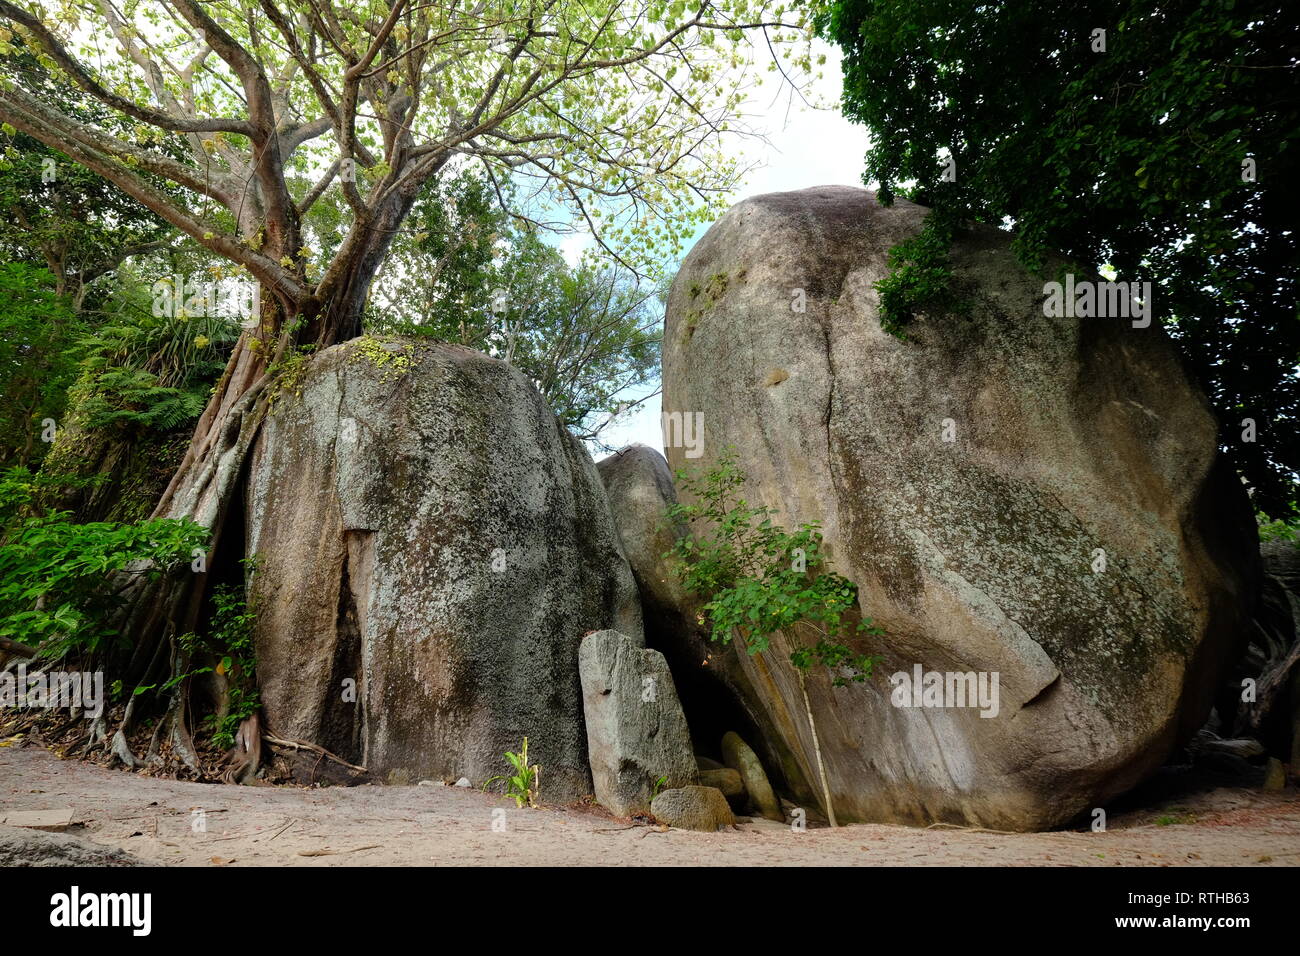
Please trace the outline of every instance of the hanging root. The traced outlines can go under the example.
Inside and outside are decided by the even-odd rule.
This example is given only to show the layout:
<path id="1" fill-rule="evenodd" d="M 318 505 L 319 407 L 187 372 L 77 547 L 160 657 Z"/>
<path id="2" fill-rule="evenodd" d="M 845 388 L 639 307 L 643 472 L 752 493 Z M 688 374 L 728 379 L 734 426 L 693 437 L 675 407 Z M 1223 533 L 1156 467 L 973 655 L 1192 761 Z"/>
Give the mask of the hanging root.
<path id="1" fill-rule="evenodd" d="M 163 738 L 164 732 L 168 724 L 167 718 L 157 722 L 152 733 L 149 746 L 144 763 L 153 766 L 161 766 L 165 764 L 165 760 L 160 752 L 159 748 Z"/>
<path id="2" fill-rule="evenodd" d="M 830 789 L 814 718 L 809 698 L 807 692 L 803 671 L 796 668 L 800 688 L 812 738 L 813 748 L 817 764 L 829 824 L 833 828 L 838 826 L 833 807 Z"/>
<path id="3" fill-rule="evenodd" d="M 93 719 L 87 734 L 86 740 L 77 753 L 81 756 L 87 755 L 94 750 L 105 745 L 108 738 L 106 721 L 102 714 Z"/>

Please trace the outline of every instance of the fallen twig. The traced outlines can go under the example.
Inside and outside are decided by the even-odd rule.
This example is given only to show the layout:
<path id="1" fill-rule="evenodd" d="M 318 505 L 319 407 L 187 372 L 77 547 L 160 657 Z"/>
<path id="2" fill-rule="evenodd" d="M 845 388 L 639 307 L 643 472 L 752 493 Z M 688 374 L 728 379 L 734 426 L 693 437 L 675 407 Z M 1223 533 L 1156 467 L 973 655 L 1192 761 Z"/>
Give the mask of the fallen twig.
<path id="1" fill-rule="evenodd" d="M 298 851 L 298 856 L 311 857 L 316 857 L 363 851 L 369 849 L 380 848 L 381 845 L 369 845 L 343 850 L 335 850 L 326 848 L 318 850 Z"/>
<path id="2" fill-rule="evenodd" d="M 298 822 L 296 818 L 292 818 L 279 829 L 269 838 L 268 842 L 273 840 L 293 826 L 297 822 Z"/>
<path id="3" fill-rule="evenodd" d="M 936 822 L 925 827 L 926 830 L 937 828 L 941 828 L 959 830 L 964 832 L 1019 836 L 1023 836 L 1023 833 L 1016 831 L 1009 831 L 985 828 L 981 827 L 973 827 L 941 822 Z"/>

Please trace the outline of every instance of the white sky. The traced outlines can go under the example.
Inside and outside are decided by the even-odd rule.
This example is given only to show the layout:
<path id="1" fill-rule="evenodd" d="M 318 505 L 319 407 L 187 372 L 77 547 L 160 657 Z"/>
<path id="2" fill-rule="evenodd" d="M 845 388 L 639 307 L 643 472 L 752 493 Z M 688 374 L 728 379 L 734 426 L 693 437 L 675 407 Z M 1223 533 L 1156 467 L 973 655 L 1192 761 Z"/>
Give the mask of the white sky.
<path id="1" fill-rule="evenodd" d="M 825 52 L 827 59 L 821 79 L 808 90 L 810 101 L 833 105 L 831 109 L 810 109 L 796 96 L 790 104 L 788 90 L 778 90 L 777 83 L 767 83 L 748 106 L 750 126 L 767 136 L 768 144 L 752 141 L 744 146 L 743 156 L 762 165 L 748 173 L 733 201 L 764 193 L 795 190 L 830 184 L 860 186 L 868 140 L 865 128 L 848 123 L 834 106 L 838 104 L 841 84 L 838 50 L 819 42 L 815 52 Z M 663 451 L 660 423 L 660 396 L 655 396 L 634 411 L 621 416 L 602 433 L 603 440 L 615 449 L 639 442 Z M 559 246 L 569 258 L 579 255 L 585 242 L 584 237 L 567 237 Z M 694 239 L 698 239 L 706 229 L 702 228 Z"/>

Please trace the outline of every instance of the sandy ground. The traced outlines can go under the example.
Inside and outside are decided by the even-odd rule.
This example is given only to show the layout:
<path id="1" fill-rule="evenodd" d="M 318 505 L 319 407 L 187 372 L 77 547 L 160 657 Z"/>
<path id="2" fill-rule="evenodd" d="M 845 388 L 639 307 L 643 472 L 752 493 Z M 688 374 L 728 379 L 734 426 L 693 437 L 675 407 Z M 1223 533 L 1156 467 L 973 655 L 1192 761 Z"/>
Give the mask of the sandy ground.
<path id="1" fill-rule="evenodd" d="M 0 748 L 0 811 L 74 809 L 70 835 L 156 863 L 197 866 L 466 865 L 999 865 L 1178 866 L 1241 865 L 1300 865 L 1300 794 L 1293 788 L 1278 794 L 1244 789 L 1219 789 L 1177 799 L 1175 806 L 1112 815 L 1108 832 L 1059 832 L 1027 834 L 872 825 L 795 832 L 786 826 L 762 820 L 743 823 L 734 831 L 709 834 L 635 826 L 586 808 L 516 809 L 511 801 L 472 790 L 441 786 L 320 788 L 222 786 L 149 778 L 58 757 L 38 747 Z M 204 811 L 207 832 L 194 832 L 191 825 L 196 808 Z M 503 811 L 504 832 L 492 829 L 496 810 Z"/>

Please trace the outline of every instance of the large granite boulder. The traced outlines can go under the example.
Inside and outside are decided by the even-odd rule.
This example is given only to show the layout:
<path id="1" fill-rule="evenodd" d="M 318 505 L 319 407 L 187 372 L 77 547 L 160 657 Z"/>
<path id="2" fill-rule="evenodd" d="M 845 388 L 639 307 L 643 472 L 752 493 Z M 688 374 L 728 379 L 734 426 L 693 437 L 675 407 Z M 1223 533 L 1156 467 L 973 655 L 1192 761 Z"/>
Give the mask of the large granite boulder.
<path id="1" fill-rule="evenodd" d="M 1215 676 L 1234 652 L 1255 583 L 1254 529 L 1245 493 L 1217 454 L 1215 421 L 1156 321 L 1141 329 L 1125 318 L 1051 318 L 1044 316 L 1044 280 L 1021 269 L 998 230 L 979 228 L 958 240 L 951 258 L 964 311 L 914 316 L 901 340 L 881 330 L 876 282 L 888 275 L 887 250 L 919 229 L 927 210 L 902 201 L 887 209 L 863 189 L 828 187 L 754 197 L 729 210 L 692 249 L 673 285 L 666 309 L 664 413 L 703 414 L 703 457 L 687 458 L 687 447 L 667 448 L 670 466 L 707 467 L 726 446 L 735 446 L 751 499 L 778 509 L 785 525 L 820 521 L 831 566 L 858 584 L 860 609 L 887 633 L 855 645 L 885 658 L 871 683 L 835 688 L 826 669 L 814 669 L 806 681 L 836 813 L 842 821 L 957 822 L 1014 830 L 1059 825 L 1131 787 L 1201 725 L 1209 708 Z M 788 647 L 779 635 L 760 659 L 724 651 L 747 680 L 734 684 L 798 765 L 782 767 L 789 789 L 821 796 L 810 731 Z M 929 706 L 934 700 L 901 692 L 919 665 L 923 674 L 999 677 L 997 708 Z"/>
<path id="2" fill-rule="evenodd" d="M 599 803 L 620 817 L 648 813 L 655 788 L 680 788 L 698 782 L 698 773 L 689 733 L 669 668 L 662 654 L 612 629 L 585 635 L 579 648 L 578 661 L 594 795 Z"/>
<path id="3" fill-rule="evenodd" d="M 530 757 L 542 766 L 543 798 L 560 803 L 591 792 L 577 663 L 578 643 L 587 631 L 612 627 L 641 639 L 639 600 L 592 459 L 549 410 L 525 375 L 508 365 L 459 346 L 364 338 L 326 350 L 281 391 L 249 459 L 246 550 L 262 559 L 251 588 L 258 607 L 256 646 L 264 711 L 277 734 L 313 742 L 383 777 L 467 779 L 476 785 L 508 768 L 502 755 L 530 738 Z"/>

